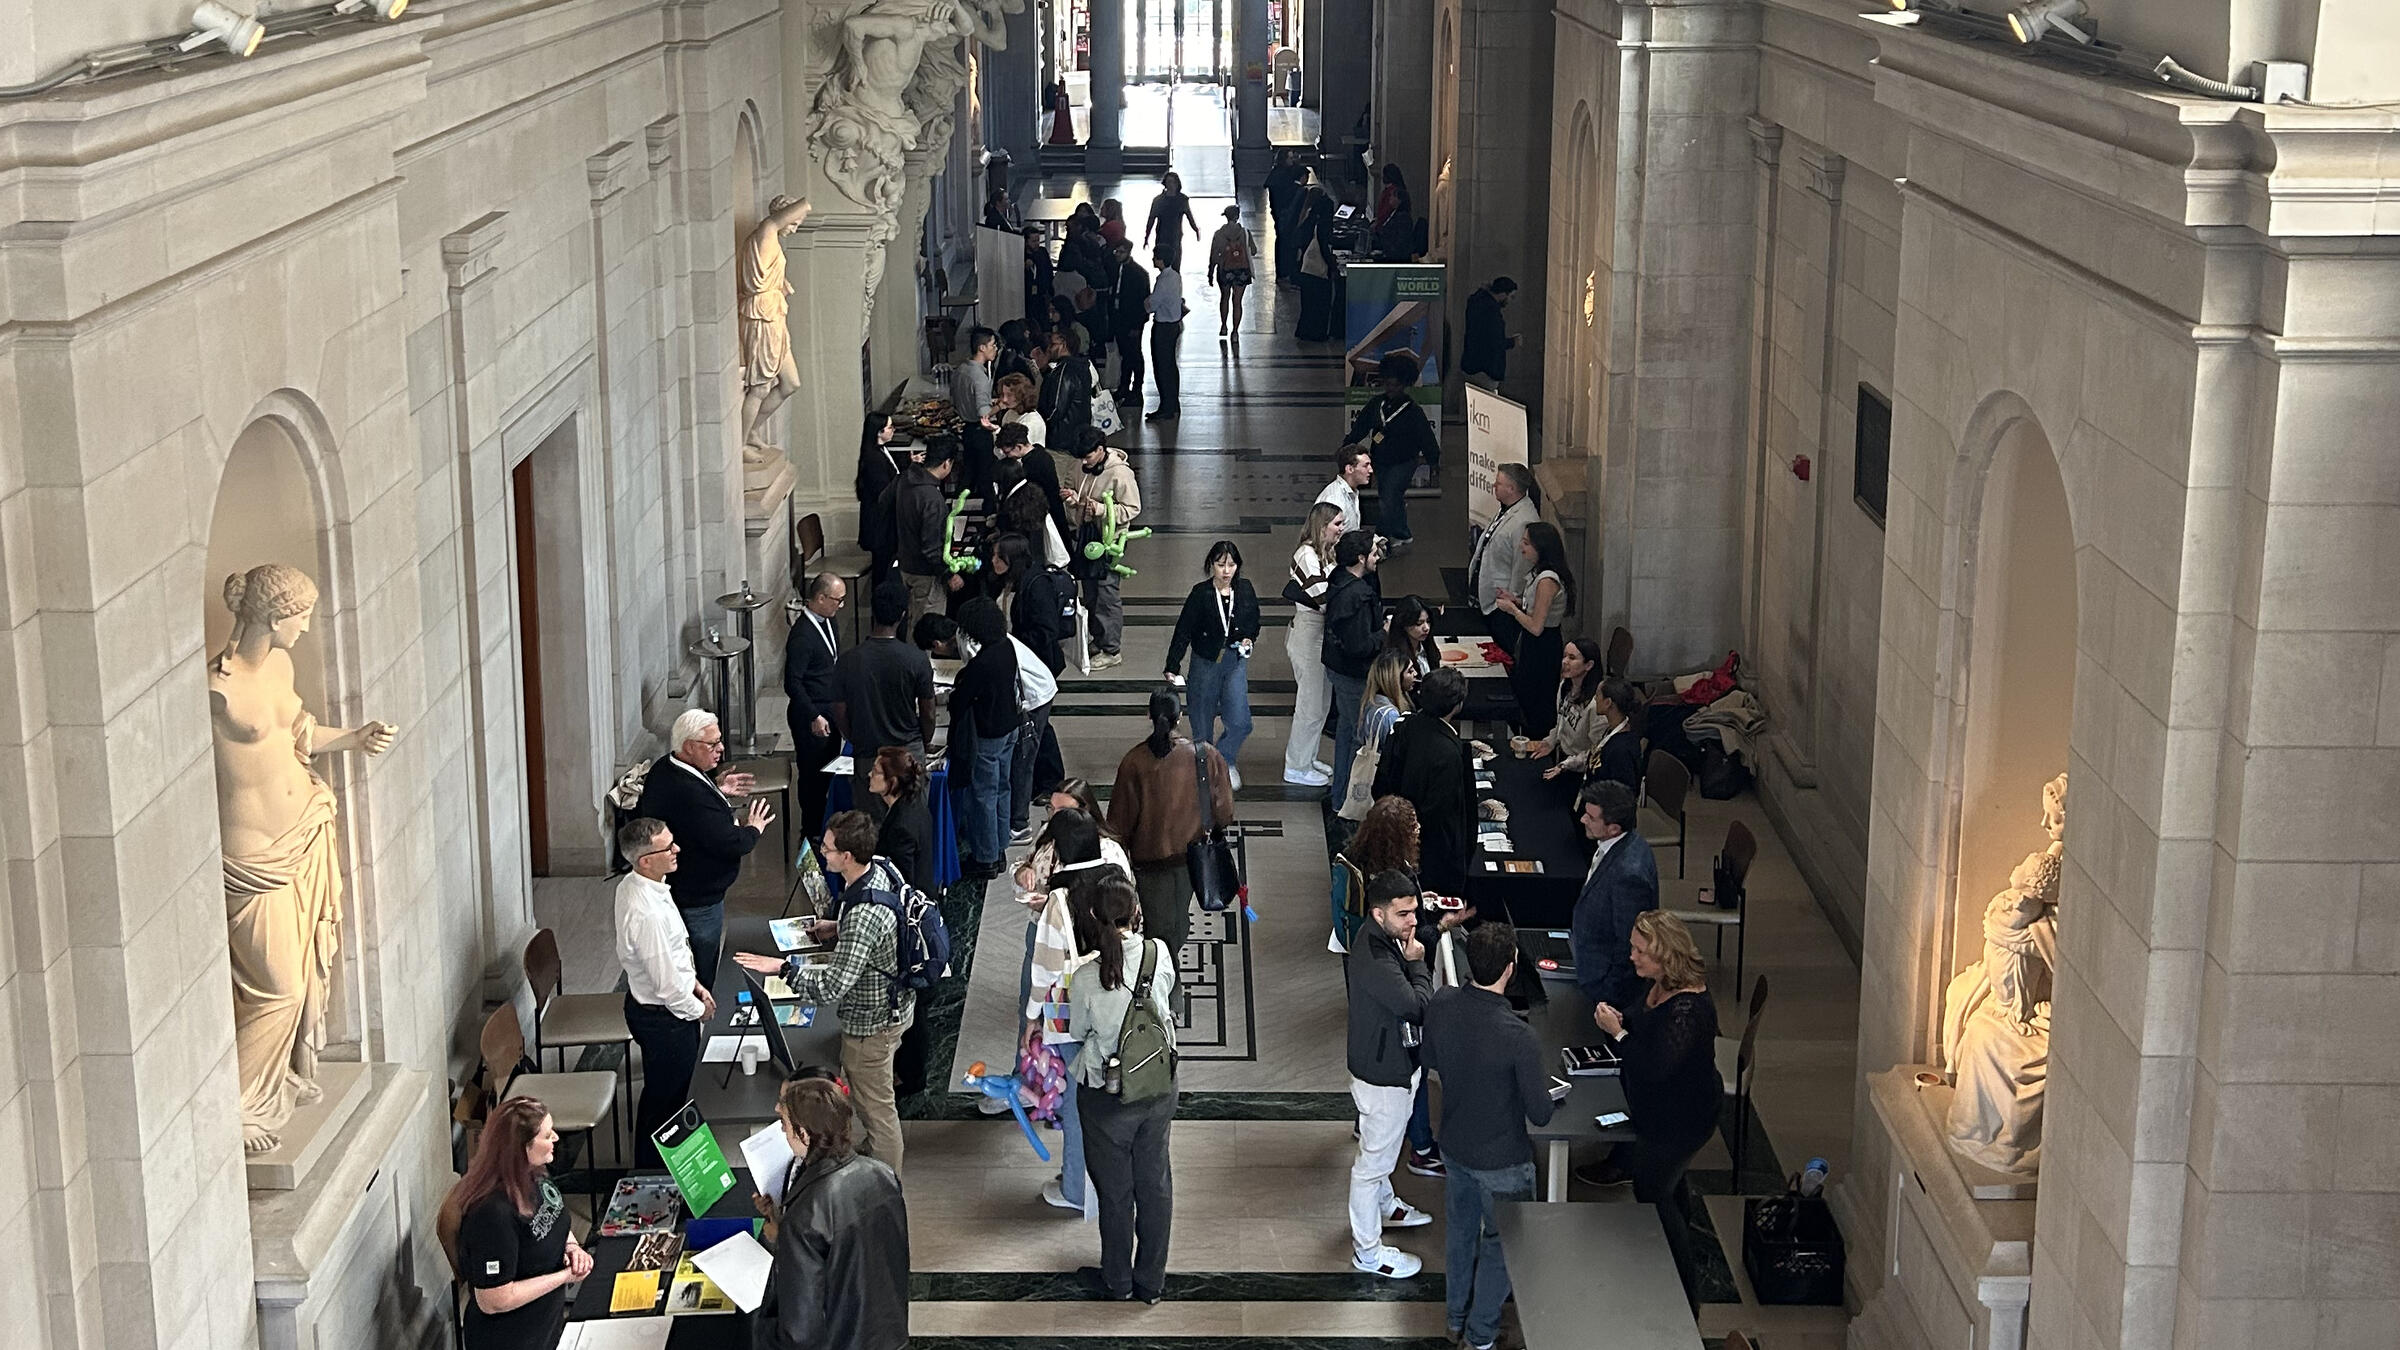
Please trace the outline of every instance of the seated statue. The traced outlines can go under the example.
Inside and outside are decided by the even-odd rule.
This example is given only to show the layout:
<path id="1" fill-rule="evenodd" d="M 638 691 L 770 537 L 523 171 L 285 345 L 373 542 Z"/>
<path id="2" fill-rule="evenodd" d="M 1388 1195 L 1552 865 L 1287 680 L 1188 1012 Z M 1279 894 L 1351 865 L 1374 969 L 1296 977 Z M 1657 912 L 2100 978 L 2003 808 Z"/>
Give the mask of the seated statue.
<path id="1" fill-rule="evenodd" d="M 2063 849 L 2065 775 L 2045 786 L 2044 824 L 2052 839 L 2047 849 L 2028 855 L 2012 873 L 2009 886 L 1991 899 L 1983 916 L 1983 956 L 1952 980 L 1945 994 L 1943 1037 L 1946 1065 L 1957 1088 L 1947 1122 L 1948 1143 L 1961 1157 L 2006 1174 L 2032 1175 L 2038 1168 L 2050 1025 L 2052 979 L 2058 952 L 2056 901 Z"/>

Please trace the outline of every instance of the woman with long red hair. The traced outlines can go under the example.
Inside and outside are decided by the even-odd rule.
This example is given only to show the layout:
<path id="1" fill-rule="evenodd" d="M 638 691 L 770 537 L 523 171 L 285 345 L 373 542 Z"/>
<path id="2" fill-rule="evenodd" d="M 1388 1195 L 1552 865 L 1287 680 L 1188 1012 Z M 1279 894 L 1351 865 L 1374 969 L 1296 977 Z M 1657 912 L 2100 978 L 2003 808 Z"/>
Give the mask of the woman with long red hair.
<path id="1" fill-rule="evenodd" d="M 566 1311 L 565 1288 L 588 1275 L 594 1262 L 571 1235 L 572 1222 L 561 1195 L 545 1174 L 559 1138 L 546 1106 L 531 1097 L 519 1097 L 493 1108 L 472 1163 L 443 1203 L 436 1225 L 455 1270 L 474 1290 L 463 1327 L 465 1350 L 552 1350 L 561 1340 Z"/>

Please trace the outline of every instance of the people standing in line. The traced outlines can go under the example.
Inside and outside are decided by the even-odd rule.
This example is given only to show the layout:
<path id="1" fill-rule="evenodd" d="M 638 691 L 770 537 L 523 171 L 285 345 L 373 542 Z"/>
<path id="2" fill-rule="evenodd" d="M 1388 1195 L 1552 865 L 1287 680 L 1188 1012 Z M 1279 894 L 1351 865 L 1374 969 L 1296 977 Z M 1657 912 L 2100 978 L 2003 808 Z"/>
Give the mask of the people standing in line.
<path id="1" fill-rule="evenodd" d="M 1537 1036 L 1514 1012 L 1506 993 L 1517 961 L 1516 931 L 1508 922 L 1494 919 L 1466 932 L 1463 942 L 1468 984 L 1436 991 L 1427 1007 L 1422 1055 L 1425 1070 L 1440 1078 L 1443 1098 L 1441 1136 L 1445 1146 L 1445 1271 L 1448 1330 L 1469 1350 L 1493 1350 L 1510 1287 L 1497 1226 L 1497 1204 L 1534 1199 L 1535 1166 L 1527 1125 L 1548 1124 L 1556 1105 Z"/>
<path id="2" fill-rule="evenodd" d="M 1187 650 L 1191 658 L 1188 695 L 1192 730 L 1197 741 L 1215 746 L 1226 761 L 1234 788 L 1242 787 L 1237 761 L 1240 749 L 1252 729 L 1247 682 L 1247 664 L 1262 622 L 1255 588 L 1240 574 L 1243 563 L 1238 547 L 1228 539 L 1213 542 L 1204 561 L 1205 578 L 1188 593 L 1171 637 L 1164 671 L 1172 683 L 1185 683 L 1181 670 Z M 1221 716 L 1224 728 L 1221 735 L 1216 728 Z"/>
<path id="3" fill-rule="evenodd" d="M 670 828 L 660 820 L 639 816 L 617 829 L 617 848 L 632 868 L 617 885 L 613 902 L 614 950 L 627 979 L 623 1013 L 634 1040 L 642 1049 L 643 1087 L 635 1112 L 636 1166 L 657 1167 L 661 1159 L 652 1136 L 686 1100 L 699 1059 L 702 1027 L 716 1012 L 709 986 L 697 977 L 689 936 L 666 880 L 677 868 L 678 845 Z"/>
<path id="4" fill-rule="evenodd" d="M 1108 829 L 1123 841 L 1133 861 L 1145 932 L 1166 942 L 1170 952 L 1179 952 L 1188 936 L 1194 891 L 1185 851 L 1203 836 L 1209 819 L 1223 829 L 1234 820 L 1233 788 L 1226 760 L 1211 746 L 1198 745 L 1174 734 L 1182 712 L 1173 694 L 1152 693 L 1147 707 L 1152 733 L 1121 757 L 1108 806 Z M 1209 786 L 1209 808 L 1205 819 L 1199 790 L 1203 770 Z"/>
<path id="5" fill-rule="evenodd" d="M 1330 785 L 1333 765 L 1317 757 L 1325 723 L 1332 706 L 1332 695 L 1322 660 L 1325 602 L 1335 568 L 1338 540 L 1347 527 L 1340 506 L 1320 500 L 1311 506 L 1292 557 L 1284 595 L 1294 602 L 1293 618 L 1287 629 L 1286 647 L 1296 686 L 1294 711 L 1284 759 L 1284 781 L 1298 786 L 1319 787 Z"/>
<path id="6" fill-rule="evenodd" d="M 1402 654 L 1416 678 L 1422 679 L 1440 665 L 1439 650 L 1431 636 L 1432 612 L 1420 597 L 1407 594 L 1394 603 L 1386 621 L 1385 647 Z"/>
<path id="7" fill-rule="evenodd" d="M 1594 854 L 1571 917 L 1570 945 L 1578 988 L 1590 1000 L 1628 1008 L 1639 1001 L 1642 986 L 1632 967 L 1629 942 L 1639 916 L 1659 907 L 1659 882 L 1655 856 L 1647 840 L 1635 831 L 1639 813 L 1633 796 L 1623 785 L 1606 780 L 1588 783 L 1577 796 L 1577 812 L 1586 837 L 1595 842 Z"/>
<path id="8" fill-rule="evenodd" d="M 1170 170 L 1161 177 L 1161 189 L 1152 201 L 1143 237 L 1144 246 L 1154 246 L 1159 268 L 1172 271 L 1180 267 L 1182 228 L 1188 226 L 1194 239 L 1202 238 L 1202 233 L 1191 211 L 1188 197 L 1183 193 L 1180 175 Z"/>
<path id="9" fill-rule="evenodd" d="M 1347 987 L 1347 1059 L 1351 1093 L 1358 1115 L 1358 1151 L 1349 1176 L 1348 1210 L 1355 1269 L 1395 1279 L 1412 1277 L 1422 1269 L 1422 1259 L 1384 1243 L 1383 1230 L 1430 1225 L 1432 1217 L 1396 1197 L 1391 1186 L 1419 1082 L 1417 1044 L 1434 983 L 1418 933 L 1419 888 L 1415 877 L 1391 870 L 1368 879 L 1368 921 L 1358 929 L 1345 960 Z"/>
<path id="10" fill-rule="evenodd" d="M 1506 463 L 1499 466 L 1494 477 L 1494 495 L 1502 510 L 1481 533 L 1469 558 L 1468 579 L 1486 627 L 1496 645 L 1513 657 L 1523 628 L 1513 617 L 1501 612 L 1498 598 L 1501 593 L 1526 594 L 1533 570 L 1520 551 L 1526 528 L 1539 519 L 1540 497 L 1531 469 L 1523 464 Z"/>
<path id="11" fill-rule="evenodd" d="M 1120 360 L 1120 370 L 1115 383 L 1114 398 L 1129 406 L 1138 406 L 1141 398 L 1145 366 L 1142 351 L 1142 338 L 1149 319 L 1153 277 L 1134 260 L 1131 241 L 1121 239 L 1112 246 L 1112 256 L 1116 270 L 1113 313 L 1114 340 Z"/>
<path id="12" fill-rule="evenodd" d="M 996 491 L 1002 531 L 1023 534 L 1030 544 L 1038 544 L 1038 556 L 1049 566 L 1065 566 L 1068 560 L 1064 510 L 1054 457 L 1034 447 L 1024 426 L 1006 426 L 997 435 Z"/>
<path id="13" fill-rule="evenodd" d="M 1071 1019 L 1063 1015 L 1072 974 L 1095 955 L 1078 941 L 1077 901 L 1088 910 L 1090 888 L 1108 877 L 1130 884 L 1131 866 L 1120 845 L 1104 833 L 1094 816 L 1072 805 L 1055 811 L 1016 876 L 1019 897 L 1030 909 L 1014 1037 L 1025 1055 L 1045 1046 L 1064 1063 L 1071 1065 L 1079 1049 Z M 1087 1200 L 1086 1167 L 1075 1076 L 1069 1072 L 1056 1107 L 1062 1142 L 1059 1174 L 1040 1188 L 1041 1199 L 1052 1207 L 1081 1212 Z M 977 1105 L 986 1114 L 1008 1114 L 1008 1103 L 984 1095 Z"/>
<path id="14" fill-rule="evenodd" d="M 1465 681 L 1457 671 L 1444 668 L 1424 677 L 1415 691 L 1416 708 L 1383 743 L 1374 783 L 1374 796 L 1400 795 L 1414 804 L 1425 834 L 1425 859 L 1421 878 L 1427 887 L 1447 895 L 1463 895 L 1473 849 L 1477 811 L 1471 754 L 1451 722 L 1465 704 Z"/>
<path id="15" fill-rule="evenodd" d="M 1403 351 L 1384 355 L 1378 363 L 1379 394 L 1364 405 L 1354 419 L 1347 438 L 1350 443 L 1364 445 L 1370 449 L 1379 495 L 1378 531 L 1390 540 L 1395 553 L 1413 544 L 1405 498 L 1418 462 L 1439 469 L 1439 447 L 1435 430 L 1413 392 L 1422 368 L 1417 358 Z"/>
<path id="16" fill-rule="evenodd" d="M 1275 278 L 1278 286 L 1296 286 L 1299 267 L 1299 255 L 1296 240 L 1300 211 L 1307 184 L 1307 172 L 1299 166 L 1290 150 L 1277 150 L 1264 184 L 1275 241 Z"/>
<path id="17" fill-rule="evenodd" d="M 717 772 L 724 758 L 723 732 L 716 716 L 702 709 L 687 709 L 675 719 L 668 737 L 673 748 L 650 765 L 633 815 L 664 821 L 681 847 L 677 868 L 668 884 L 687 930 L 695 968 L 701 983 L 712 986 L 722 949 L 724 898 L 774 813 L 763 798 L 753 798 L 737 810 L 731 798 L 747 795 L 755 780 L 749 772 Z"/>
<path id="18" fill-rule="evenodd" d="M 436 1229 L 456 1273 L 471 1289 L 463 1326 L 463 1350 L 552 1350 L 561 1341 L 567 1310 L 565 1288 L 591 1275 L 593 1259 L 572 1236 L 573 1218 L 546 1171 L 554 1158 L 558 1135 L 547 1107 L 532 1097 L 518 1097 L 491 1108 L 473 1161 L 437 1211 Z"/>
<path id="19" fill-rule="evenodd" d="M 990 328 L 978 326 L 970 329 L 966 337 L 967 356 L 951 365 L 949 391 L 954 410 L 963 421 L 961 439 L 964 462 L 963 482 L 979 490 L 989 489 L 993 481 L 993 429 L 985 415 L 992 404 L 998 346 L 998 334 Z"/>
<path id="20" fill-rule="evenodd" d="M 1719 1027 L 1715 1005 L 1706 987 L 1706 967 L 1686 926 L 1673 915 L 1654 909 L 1640 914 L 1629 936 L 1630 962 L 1637 998 L 1623 1005 L 1602 1001 L 1592 1010 L 1595 1027 L 1615 1041 L 1622 1063 L 1622 1083 L 1636 1138 L 1616 1146 L 1606 1161 L 1577 1170 L 1576 1179 L 1592 1185 L 1633 1184 L 1635 1202 L 1654 1205 L 1684 1285 L 1688 1303 L 1698 1303 L 1688 1272 L 1691 1258 L 1686 1172 L 1693 1157 L 1716 1130 L 1724 1089 L 1714 1050 Z"/>
<path id="21" fill-rule="evenodd" d="M 1073 633 L 1073 599 L 1033 557 L 1030 545 L 1022 534 L 1003 535 L 993 549 L 992 574 L 1001 589 L 997 598 L 1007 616 L 1009 640 L 1016 650 L 1020 708 L 1024 717 L 1011 768 L 1009 793 L 1010 837 L 1013 845 L 1030 842 L 1030 806 L 1039 783 L 1054 782 L 1064 774 L 1050 718 L 1058 689 L 1057 677 L 1065 666 L 1064 643 Z M 1045 759 L 1056 768 L 1045 778 L 1039 772 Z"/>
<path id="22" fill-rule="evenodd" d="M 1209 256 L 1210 280 L 1219 289 L 1220 309 L 1220 338 L 1229 337 L 1237 348 L 1244 293 L 1253 280 L 1256 249 L 1255 239 L 1240 222 L 1239 205 L 1228 205 L 1223 212 L 1225 222 L 1212 237 Z"/>
<path id="23" fill-rule="evenodd" d="M 842 651 L 835 624 L 847 599 L 847 583 L 837 574 L 822 571 L 811 580 L 802 607 L 792 622 L 784 653 L 783 684 L 788 700 L 788 722 L 794 748 L 795 795 L 800 836 L 813 838 L 825 820 L 828 780 L 824 768 L 839 752 L 841 740 L 833 719 L 833 672 Z"/>
<path id="24" fill-rule="evenodd" d="M 1563 656 L 1563 620 L 1573 598 L 1573 577 L 1560 531 L 1547 521 L 1530 521 L 1519 546 L 1520 557 L 1530 569 L 1529 594 L 1506 589 L 1497 592 L 1497 610 L 1521 626 L 1509 675 L 1525 734 L 1538 738 L 1549 735 L 1555 717 L 1554 698 Z"/>
<path id="25" fill-rule="evenodd" d="M 961 774 L 953 772 L 954 797 L 961 800 L 962 835 L 968 856 L 964 870 L 970 880 L 986 881 L 1003 873 L 1012 831 L 1010 801 L 1017 741 L 1022 726 L 1017 649 L 1008 634 L 1006 620 L 996 602 L 979 596 L 960 607 L 959 631 L 975 645 L 952 690 L 953 725 L 972 731 L 972 756 L 965 761 L 967 792 L 959 793 Z M 954 753 L 953 766 L 962 764 Z"/>
<path id="26" fill-rule="evenodd" d="M 868 791 L 867 776 L 877 752 L 892 745 L 908 749 L 922 764 L 935 720 L 935 681 L 927 656 L 897 636 L 908 607 L 908 594 L 897 579 L 889 579 L 877 585 L 870 600 L 870 637 L 841 655 L 834 668 L 832 692 L 835 728 L 852 749 L 854 800 L 864 801 Z"/>
<path id="27" fill-rule="evenodd" d="M 903 471 L 888 448 L 895 435 L 891 418 L 885 413 L 872 412 L 865 415 L 854 481 L 855 494 L 860 505 L 860 522 L 857 543 L 872 559 L 879 575 L 892 564 L 891 513 L 887 494 Z"/>
<path id="28" fill-rule="evenodd" d="M 1420 922 L 1424 919 L 1423 896 L 1433 894 L 1422 881 L 1421 825 L 1414 806 L 1404 797 L 1393 795 L 1376 798 L 1340 856 L 1360 878 L 1362 894 L 1366 880 L 1396 869 L 1417 882 L 1420 892 Z M 1414 1174 L 1437 1178 L 1445 1176 L 1444 1158 L 1431 1124 L 1429 1091 L 1420 1079 L 1407 1126 L 1404 1165 Z M 1431 950 L 1437 949 L 1443 933 L 1474 918 L 1476 911 L 1471 907 L 1442 913 Z M 1344 952 L 1355 939 L 1356 930 L 1365 917 L 1337 916 L 1337 928 Z"/>
<path id="29" fill-rule="evenodd" d="M 914 1020 L 915 993 L 896 981 L 899 964 L 898 931 L 903 880 L 896 866 L 875 854 L 878 826 L 864 811 L 836 813 L 821 840 L 826 869 L 842 879 L 835 917 L 815 920 L 808 928 L 813 941 L 834 943 L 831 959 L 818 965 L 776 955 L 739 952 L 734 959 L 753 975 L 781 975 L 802 1005 L 836 1008 L 840 1028 L 839 1062 L 865 1133 L 864 1150 L 898 1173 L 902 1172 L 903 1142 L 896 1101 L 894 1063 L 903 1035 Z"/>
<path id="30" fill-rule="evenodd" d="M 1052 329 L 1048 344 L 1049 364 L 1042 381 L 1037 405 L 1054 437 L 1066 437 L 1091 426 L 1091 395 L 1096 383 L 1092 364 L 1084 357 L 1089 338 L 1071 324 Z"/>
<path id="31" fill-rule="evenodd" d="M 948 593 L 964 586 L 945 561 L 949 542 L 950 487 L 956 470 L 956 441 L 938 436 L 927 442 L 922 463 L 912 464 L 900 480 L 895 503 L 895 548 L 898 570 L 908 593 L 908 617 L 945 611 Z"/>
<path id="32" fill-rule="evenodd" d="M 942 889 L 935 877 L 936 842 L 929 800 L 930 781 L 924 766 L 909 747 L 888 745 L 867 759 L 866 794 L 859 807 L 880 818 L 873 854 L 890 861 L 906 883 L 931 896 Z"/>
<path id="33" fill-rule="evenodd" d="M 1001 536 L 993 548 L 992 571 L 1000 589 L 999 596 L 1009 616 L 1011 635 L 1031 650 L 1039 664 L 1055 678 L 1066 666 L 1066 643 L 1073 637 L 1075 595 L 1072 579 L 1057 570 L 1064 564 L 1038 556 L 1028 536 L 1013 532 Z"/>
<path id="34" fill-rule="evenodd" d="M 1316 495 L 1315 502 L 1334 504 L 1342 509 L 1346 531 L 1367 529 L 1360 492 L 1371 483 L 1375 472 L 1372 456 L 1367 445 L 1346 443 L 1337 451 L 1336 476 Z"/>
<path id="35" fill-rule="evenodd" d="M 1294 240 L 1301 302 L 1295 335 L 1298 341 L 1329 341 L 1334 335 L 1333 295 L 1336 263 L 1332 229 L 1333 201 L 1322 188 L 1310 187 L 1304 195 Z"/>
<path id="36" fill-rule="evenodd" d="M 754 1350 L 904 1350 L 909 1342 L 909 1232 L 904 1196 L 895 1170 L 856 1151 L 857 1109 L 840 1084 L 824 1077 L 796 1076 L 782 1084 L 775 1112 L 794 1162 L 785 1178 L 758 1181 L 777 1200 L 760 1206 L 768 1218 L 766 1244 L 773 1258 L 763 1302 L 752 1316 Z"/>
<path id="37" fill-rule="evenodd" d="M 1186 313 L 1182 276 L 1162 246 L 1156 257 L 1157 270 L 1148 301 L 1150 327 L 1150 370 L 1160 403 L 1145 419 L 1148 423 L 1180 418 L 1180 384 L 1179 351 Z"/>
<path id="38" fill-rule="evenodd" d="M 1101 1265 L 1082 1272 L 1098 1293 L 1117 1300 L 1138 1299 L 1153 1306 L 1162 1298 L 1172 1221 L 1172 1178 L 1169 1143 L 1177 1096 L 1171 1077 L 1164 1092 L 1129 1100 L 1122 1093 L 1129 1068 L 1120 1057 L 1122 1036 L 1136 999 L 1145 999 L 1165 1032 L 1169 1075 L 1173 1072 L 1175 948 L 1160 937 L 1143 935 L 1143 912 L 1132 886 L 1111 876 L 1094 885 L 1074 888 L 1077 941 L 1093 958 L 1069 976 L 1070 1028 L 1080 1046 L 1071 1066 L 1089 1176 L 1099 1211 Z"/>
<path id="39" fill-rule="evenodd" d="M 1501 275 L 1472 293 L 1466 307 L 1460 370 L 1465 377 L 1482 388 L 1497 392 L 1505 378 L 1507 353 L 1518 340 L 1506 332 L 1504 312 L 1519 286 L 1512 278 Z"/>
<path id="40" fill-rule="evenodd" d="M 1382 639 L 1381 593 L 1376 571 L 1382 559 L 1382 542 L 1366 530 L 1354 528 L 1342 536 L 1335 554 L 1336 571 L 1328 592 L 1321 659 L 1332 691 L 1336 737 L 1330 797 L 1338 803 L 1345 796 L 1358 740 L 1358 724 L 1365 694 L 1365 678 Z"/>
<path id="41" fill-rule="evenodd" d="M 1048 421 L 1038 409 L 1039 394 L 1033 378 L 1021 372 L 1011 371 L 1000 376 L 996 385 L 992 414 L 1001 432 L 1013 427 L 1022 427 L 1028 444 L 1038 450 L 1046 446 L 1049 435 Z"/>
<path id="42" fill-rule="evenodd" d="M 1084 427 L 1080 447 L 1081 475 L 1076 486 L 1061 493 L 1074 531 L 1069 550 L 1080 555 L 1087 544 L 1101 542 L 1103 517 L 1110 519 L 1118 532 L 1130 527 L 1141 511 L 1140 489 L 1124 452 L 1108 445 L 1095 428 Z M 1092 647 L 1091 668 L 1096 671 L 1120 664 L 1124 614 L 1119 575 L 1114 571 L 1115 558 L 1079 558 Z"/>
<path id="43" fill-rule="evenodd" d="M 1389 735 L 1415 708 L 1414 696 L 1421 678 L 1403 651 L 1387 647 L 1379 651 L 1369 667 L 1358 729 L 1359 751 L 1374 750 L 1381 752 Z"/>

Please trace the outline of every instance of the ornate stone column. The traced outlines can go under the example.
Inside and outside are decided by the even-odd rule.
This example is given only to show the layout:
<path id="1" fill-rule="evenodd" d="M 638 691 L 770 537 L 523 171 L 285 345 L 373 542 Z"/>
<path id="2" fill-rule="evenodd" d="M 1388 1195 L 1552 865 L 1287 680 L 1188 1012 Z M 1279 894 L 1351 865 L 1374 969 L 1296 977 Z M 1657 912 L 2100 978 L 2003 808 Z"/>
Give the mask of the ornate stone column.
<path id="1" fill-rule="evenodd" d="M 1125 0 L 1093 0 L 1090 21 L 1091 98 L 1089 139 L 1086 152 L 1086 170 L 1093 175 L 1115 175 L 1122 172 L 1124 159 L 1121 132 L 1121 108 L 1124 60 Z"/>
<path id="2" fill-rule="evenodd" d="M 1243 188 L 1262 187 L 1273 158 L 1267 132 L 1269 71 L 1267 64 L 1268 8 L 1266 0 L 1235 0 L 1236 116 L 1234 163 L 1237 184 Z"/>

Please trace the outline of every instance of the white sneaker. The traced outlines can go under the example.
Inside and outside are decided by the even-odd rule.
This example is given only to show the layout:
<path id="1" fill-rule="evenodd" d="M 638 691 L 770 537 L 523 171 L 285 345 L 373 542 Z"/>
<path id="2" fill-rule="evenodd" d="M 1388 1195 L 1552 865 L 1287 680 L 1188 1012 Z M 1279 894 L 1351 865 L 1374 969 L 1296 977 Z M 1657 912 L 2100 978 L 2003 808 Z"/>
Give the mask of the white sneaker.
<path id="1" fill-rule="evenodd" d="M 1295 772 L 1288 770 L 1283 775 L 1284 781 L 1290 784 L 1307 787 L 1324 787 L 1330 784 L 1330 770 L 1310 768 Z"/>
<path id="2" fill-rule="evenodd" d="M 1404 1201 L 1395 1199 L 1393 1209 L 1384 1216 L 1383 1228 L 1411 1228 L 1429 1225 L 1433 1222 L 1431 1215 L 1410 1205 Z"/>
<path id="3" fill-rule="evenodd" d="M 1371 1251 L 1354 1252 L 1353 1267 L 1362 1272 L 1394 1279 L 1405 1279 L 1417 1275 L 1422 1269 L 1422 1259 L 1387 1245 L 1383 1245 Z"/>
<path id="4" fill-rule="evenodd" d="M 1228 765 L 1229 780 L 1232 787 L 1237 791 L 1243 788 L 1243 780 L 1238 768 Z"/>
<path id="5" fill-rule="evenodd" d="M 1064 1196 L 1062 1177 L 1053 1177 L 1044 1183 L 1040 1193 L 1043 1201 L 1051 1206 L 1080 1214 L 1083 1209 L 1082 1205 L 1070 1201 Z"/>
<path id="6" fill-rule="evenodd" d="M 1328 762 L 1321 760 L 1316 760 L 1311 763 L 1314 771 L 1323 776 L 1329 781 L 1333 771 L 1333 766 Z"/>

